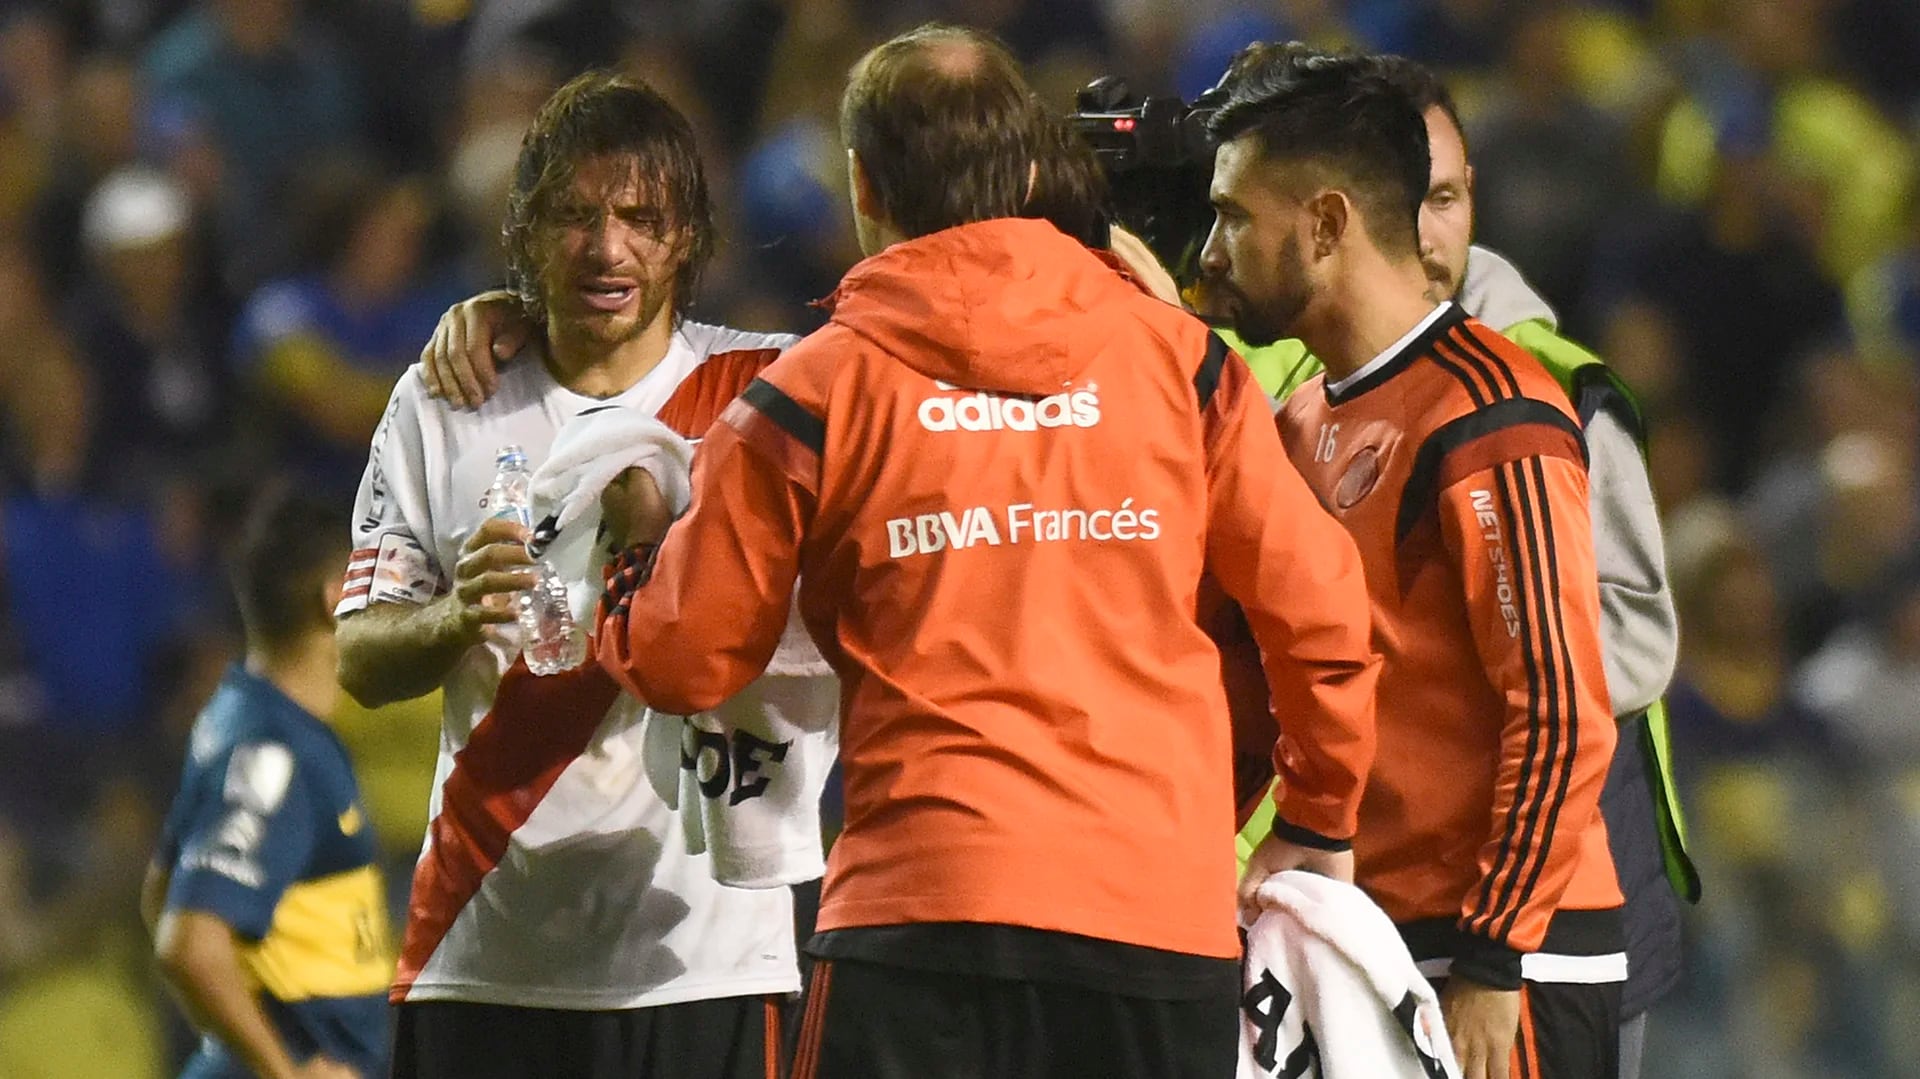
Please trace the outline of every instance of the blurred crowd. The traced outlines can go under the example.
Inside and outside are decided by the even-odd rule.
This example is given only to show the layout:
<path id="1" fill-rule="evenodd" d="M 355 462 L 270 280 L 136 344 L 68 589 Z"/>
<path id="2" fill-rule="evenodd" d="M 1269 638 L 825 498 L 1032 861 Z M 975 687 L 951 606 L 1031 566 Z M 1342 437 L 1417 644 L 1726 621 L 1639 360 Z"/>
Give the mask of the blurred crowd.
<path id="1" fill-rule="evenodd" d="M 988 26 L 1010 43 L 1057 108 L 1095 75 L 1122 74 L 1137 91 L 1197 95 L 1246 41 L 1289 39 L 1409 54 L 1444 73 L 1461 102 L 1476 167 L 1479 240 L 1512 257 L 1561 313 L 1562 325 L 1616 366 L 1642 397 L 1684 638 L 1671 704 L 1679 773 L 1707 896 L 1689 915 L 1687 983 L 1653 1015 L 1648 1076 L 1894 1075 L 1920 1052 L 1920 664 L 1920 205 L 1920 4 L 1905 0 L 452 0 L 7 0 L 0 8 L 0 1077 L 157 1076 L 182 1056 L 187 1038 L 153 980 L 133 898 L 176 775 L 188 724 L 238 644 L 222 571 L 222 547 L 245 495 L 278 472 L 350 500 L 389 391 L 451 300 L 502 281 L 499 221 L 520 133 L 548 91 L 585 66 L 622 65 L 653 82 L 696 122 L 724 238 L 694 314 L 750 329 L 806 331 L 841 272 L 856 259 L 834 113 L 847 66 L 878 39 L 932 17 Z M 438 699 L 338 717 L 401 891 L 424 824 Z"/>

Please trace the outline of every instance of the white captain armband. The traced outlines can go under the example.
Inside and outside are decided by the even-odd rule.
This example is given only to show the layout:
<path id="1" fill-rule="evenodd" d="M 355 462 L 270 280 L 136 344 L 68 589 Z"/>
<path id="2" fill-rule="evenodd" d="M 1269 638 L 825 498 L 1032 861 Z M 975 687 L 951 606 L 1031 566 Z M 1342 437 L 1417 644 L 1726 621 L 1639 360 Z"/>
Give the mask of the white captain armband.
<path id="1" fill-rule="evenodd" d="M 440 576 L 431 557 L 421 543 L 405 535 L 390 533 L 378 538 L 377 546 L 356 549 L 351 556 L 342 597 L 335 613 L 344 614 L 360 610 L 374 603 L 398 603 L 420 605 L 431 601 L 440 591 Z"/>

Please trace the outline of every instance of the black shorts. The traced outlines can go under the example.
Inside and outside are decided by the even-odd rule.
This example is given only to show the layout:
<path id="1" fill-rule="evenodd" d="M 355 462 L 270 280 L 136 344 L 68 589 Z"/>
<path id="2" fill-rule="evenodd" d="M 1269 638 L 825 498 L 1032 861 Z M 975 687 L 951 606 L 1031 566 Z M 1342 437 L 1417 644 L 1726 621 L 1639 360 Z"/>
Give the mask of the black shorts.
<path id="1" fill-rule="evenodd" d="M 779 1054 L 782 997 L 752 996 L 704 1000 L 637 1009 L 584 1011 L 454 1002 L 414 1002 L 397 1005 L 393 1079 L 777 1079 L 783 1074 Z"/>
<path id="2" fill-rule="evenodd" d="M 1619 1079 L 1622 983 L 1581 984 L 1523 981 L 1519 1026 L 1510 1065 L 1511 1079 Z M 1444 991 L 1443 979 L 1435 985 Z"/>
<path id="3" fill-rule="evenodd" d="M 1235 1073 L 1239 1016 L 1235 992 L 1195 999 L 1165 1000 L 1123 995 L 1073 985 L 911 969 L 850 959 L 816 959 L 810 977 L 791 1079 L 1021 1079 L 1215 1079 Z"/>
<path id="4" fill-rule="evenodd" d="M 1512 1079 L 1618 1079 L 1620 1067 L 1621 983 L 1582 984 L 1528 982 L 1523 982 L 1520 1029 L 1511 1066 Z"/>

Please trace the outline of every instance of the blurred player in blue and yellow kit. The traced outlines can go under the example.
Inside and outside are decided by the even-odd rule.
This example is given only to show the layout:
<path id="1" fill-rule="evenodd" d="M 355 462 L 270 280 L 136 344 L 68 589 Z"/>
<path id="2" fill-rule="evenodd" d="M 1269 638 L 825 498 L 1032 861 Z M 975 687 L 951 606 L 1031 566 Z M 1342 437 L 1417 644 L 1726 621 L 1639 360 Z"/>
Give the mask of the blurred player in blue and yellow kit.
<path id="1" fill-rule="evenodd" d="M 284 491 L 268 495 L 251 516 L 235 553 L 233 579 L 247 633 L 246 662 L 232 668 L 194 725 L 177 797 L 167 818 L 143 899 L 163 971 L 204 1040 L 182 1074 L 193 1079 L 235 1076 L 313 1079 L 384 1076 L 389 1027 L 385 992 L 394 970 L 386 902 L 372 827 L 366 821 L 350 759 L 333 731 L 318 717 L 331 714 L 337 694 L 332 614 L 342 586 L 336 570 L 346 556 L 346 521 L 334 508 Z"/>

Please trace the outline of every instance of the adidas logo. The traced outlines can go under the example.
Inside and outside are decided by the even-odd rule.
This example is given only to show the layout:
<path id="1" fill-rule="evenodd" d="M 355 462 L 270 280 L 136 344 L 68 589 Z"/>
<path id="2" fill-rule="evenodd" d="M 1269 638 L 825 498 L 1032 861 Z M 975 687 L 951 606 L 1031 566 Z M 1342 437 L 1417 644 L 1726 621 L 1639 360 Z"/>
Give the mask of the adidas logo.
<path id="1" fill-rule="evenodd" d="M 923 401 L 916 412 L 920 424 L 929 432 L 1014 430 L 1021 431 L 1066 427 L 1091 428 L 1100 423 L 1101 415 L 1097 386 L 1090 384 L 1084 389 L 1069 391 L 1036 399 L 1020 396 L 1005 396 L 981 391 L 958 397 L 932 397 Z M 935 384 L 944 391 L 957 389 L 943 381 Z"/>

